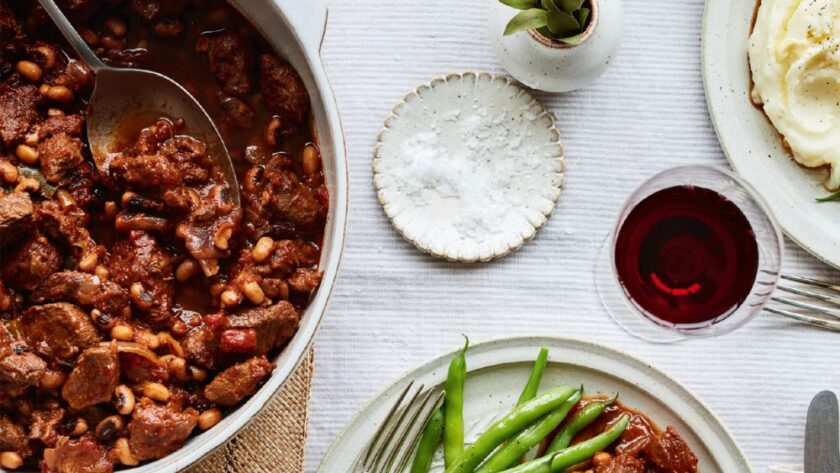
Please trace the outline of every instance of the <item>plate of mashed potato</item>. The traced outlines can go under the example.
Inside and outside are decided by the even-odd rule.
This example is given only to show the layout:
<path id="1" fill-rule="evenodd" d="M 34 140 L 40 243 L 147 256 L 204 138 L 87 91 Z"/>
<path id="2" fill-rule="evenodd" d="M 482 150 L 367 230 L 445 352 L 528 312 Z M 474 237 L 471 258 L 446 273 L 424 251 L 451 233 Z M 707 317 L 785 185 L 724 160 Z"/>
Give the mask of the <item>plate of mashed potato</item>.
<path id="1" fill-rule="evenodd" d="M 756 188 L 768 203 L 787 235 L 805 249 L 832 266 L 840 268 L 840 202 L 817 202 L 840 191 L 840 0 L 707 0 L 703 28 L 702 58 L 704 79 L 709 110 L 723 150 L 734 169 Z"/>

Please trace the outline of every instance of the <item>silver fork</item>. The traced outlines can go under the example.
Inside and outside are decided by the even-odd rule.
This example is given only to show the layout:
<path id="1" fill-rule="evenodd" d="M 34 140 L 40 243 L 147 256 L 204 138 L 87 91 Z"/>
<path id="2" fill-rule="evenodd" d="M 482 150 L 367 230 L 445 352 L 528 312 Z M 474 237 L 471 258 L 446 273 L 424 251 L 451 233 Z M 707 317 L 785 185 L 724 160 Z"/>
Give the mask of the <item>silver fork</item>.
<path id="1" fill-rule="evenodd" d="M 443 399 L 444 394 L 441 390 L 436 396 L 433 389 L 424 392 L 424 385 L 413 390 L 415 382 L 412 380 L 404 389 L 382 422 L 378 430 L 358 459 L 353 470 L 354 473 L 397 473 L 403 471 L 420 437 L 425 426 Z"/>
<path id="2" fill-rule="evenodd" d="M 840 332 L 840 285 L 830 283 L 807 277 L 788 275 L 781 275 L 782 282 L 777 286 L 777 291 L 795 295 L 800 298 L 793 298 L 774 295 L 770 297 L 770 301 L 799 309 L 803 309 L 808 312 L 793 311 L 776 307 L 765 306 L 764 310 L 769 313 L 795 320 L 833 331 Z M 817 292 L 811 288 L 820 289 Z"/>

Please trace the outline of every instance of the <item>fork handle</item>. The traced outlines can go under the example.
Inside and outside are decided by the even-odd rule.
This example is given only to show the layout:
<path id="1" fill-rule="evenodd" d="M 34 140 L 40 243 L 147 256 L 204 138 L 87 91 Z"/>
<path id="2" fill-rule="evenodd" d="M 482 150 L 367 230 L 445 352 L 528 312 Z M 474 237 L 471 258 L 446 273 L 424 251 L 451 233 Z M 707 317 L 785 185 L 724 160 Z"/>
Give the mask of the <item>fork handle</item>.
<path id="1" fill-rule="evenodd" d="M 58 28 L 63 36 L 86 64 L 95 74 L 102 70 L 108 68 L 106 64 L 100 60 L 84 41 L 65 15 L 61 11 L 53 0 L 38 0 L 40 4 L 44 9 Z"/>

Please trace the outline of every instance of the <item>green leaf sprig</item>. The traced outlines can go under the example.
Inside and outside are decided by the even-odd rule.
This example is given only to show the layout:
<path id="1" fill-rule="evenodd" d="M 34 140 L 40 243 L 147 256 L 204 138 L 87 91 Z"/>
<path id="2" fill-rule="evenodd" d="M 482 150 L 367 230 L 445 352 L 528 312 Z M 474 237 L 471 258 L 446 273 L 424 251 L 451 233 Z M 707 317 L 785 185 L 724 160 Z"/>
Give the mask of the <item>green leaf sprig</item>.
<path id="1" fill-rule="evenodd" d="M 504 33 L 507 36 L 525 31 L 536 30 L 543 35 L 551 39 L 572 45 L 580 43 L 591 18 L 591 11 L 590 0 L 499 0 L 503 4 L 522 11 L 513 17 L 508 24 Z"/>

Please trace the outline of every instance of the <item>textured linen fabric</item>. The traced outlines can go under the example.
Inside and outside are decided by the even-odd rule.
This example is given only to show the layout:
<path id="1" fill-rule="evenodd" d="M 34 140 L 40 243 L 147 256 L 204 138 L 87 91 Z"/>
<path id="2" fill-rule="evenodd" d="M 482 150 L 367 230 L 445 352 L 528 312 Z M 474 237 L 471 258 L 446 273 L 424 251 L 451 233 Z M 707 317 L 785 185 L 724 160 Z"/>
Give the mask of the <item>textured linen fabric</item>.
<path id="1" fill-rule="evenodd" d="M 304 450 L 307 428 L 308 407 L 314 366 L 313 359 L 314 353 L 310 352 L 287 383 L 272 397 L 264 409 L 234 439 L 220 447 L 209 456 L 188 470 L 188 473 L 289 473 L 304 471 Z"/>
<path id="2" fill-rule="evenodd" d="M 626 197 L 647 177 L 668 167 L 693 163 L 727 165 L 707 113 L 700 66 L 700 33 L 704 3 L 700 0 L 625 0 L 625 34 L 621 50 L 606 74 L 586 89 L 563 95 L 535 93 L 556 116 L 566 151 L 566 183 L 555 213 L 535 239 L 514 254 L 488 264 L 466 265 L 443 262 L 420 253 L 397 234 L 384 215 L 372 188 L 371 160 L 376 136 L 393 105 L 415 86 L 448 72 L 479 71 L 503 73 L 491 46 L 487 29 L 488 0 L 328 0 L 330 19 L 322 54 L 337 97 L 349 146 L 350 190 L 349 234 L 338 284 L 317 339 L 318 356 L 310 418 L 306 471 L 315 472 L 323 455 L 348 421 L 374 395 L 401 374 L 459 345 L 461 332 L 478 341 L 510 335 L 552 335 L 581 337 L 601 342 L 643 358 L 688 386 L 717 413 L 739 442 L 756 472 L 765 472 L 770 465 L 801 463 L 805 416 L 810 398 L 822 389 L 840 389 L 840 336 L 764 315 L 734 333 L 715 339 L 665 346 L 642 343 L 617 328 L 601 307 L 593 285 L 593 269 L 598 249 Z M 785 272 L 840 280 L 839 275 L 788 242 Z"/>

